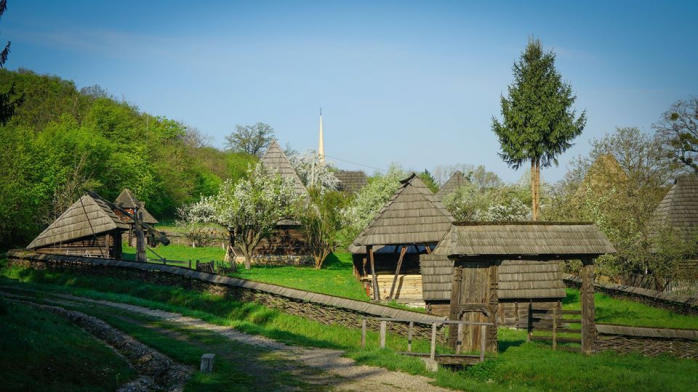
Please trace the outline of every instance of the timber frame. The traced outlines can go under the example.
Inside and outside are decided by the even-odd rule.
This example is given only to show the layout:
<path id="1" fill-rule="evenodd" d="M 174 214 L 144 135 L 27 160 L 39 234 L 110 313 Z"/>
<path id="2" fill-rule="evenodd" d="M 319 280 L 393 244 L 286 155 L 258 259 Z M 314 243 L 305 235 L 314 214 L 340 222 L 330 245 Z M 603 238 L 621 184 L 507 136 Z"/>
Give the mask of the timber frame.
<path id="1" fill-rule="evenodd" d="M 504 260 L 528 260 L 542 262 L 553 262 L 563 260 L 577 259 L 582 261 L 583 267 L 581 272 L 582 282 L 581 288 L 582 314 L 582 352 L 588 355 L 594 353 L 596 336 L 594 300 L 594 259 L 603 254 L 616 252 L 602 233 L 593 224 L 548 223 L 501 223 L 455 224 L 449 233 L 448 258 L 454 261 L 450 309 L 450 319 L 454 321 L 489 322 L 497 326 L 497 313 L 499 300 L 497 296 L 499 281 L 498 268 Z M 463 343 L 464 350 L 476 350 L 479 341 L 478 331 L 472 329 Z M 487 351 L 496 352 L 498 345 L 497 328 L 488 329 L 487 344 Z M 453 331 L 449 340 L 454 347 L 457 339 Z"/>

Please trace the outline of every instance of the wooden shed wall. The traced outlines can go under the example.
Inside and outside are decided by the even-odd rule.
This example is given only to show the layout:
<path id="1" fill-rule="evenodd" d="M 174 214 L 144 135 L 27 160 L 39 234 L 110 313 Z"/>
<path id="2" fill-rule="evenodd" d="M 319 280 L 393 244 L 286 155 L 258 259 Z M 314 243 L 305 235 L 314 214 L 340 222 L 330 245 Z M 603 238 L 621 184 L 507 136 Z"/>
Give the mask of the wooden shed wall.
<path id="1" fill-rule="evenodd" d="M 69 255 L 87 257 L 117 258 L 121 259 L 121 232 L 115 232 L 111 234 L 101 235 L 94 237 L 89 237 L 66 243 L 56 244 L 49 246 L 35 249 L 36 253 L 50 254 Z M 108 253 L 103 255 L 104 252 Z"/>

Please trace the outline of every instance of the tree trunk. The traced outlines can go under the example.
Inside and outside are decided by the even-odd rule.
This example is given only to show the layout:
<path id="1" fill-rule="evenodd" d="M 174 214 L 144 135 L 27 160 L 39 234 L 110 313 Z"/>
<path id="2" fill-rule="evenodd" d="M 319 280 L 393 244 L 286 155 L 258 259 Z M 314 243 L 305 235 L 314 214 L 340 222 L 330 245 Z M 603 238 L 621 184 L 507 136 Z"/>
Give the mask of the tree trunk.
<path id="1" fill-rule="evenodd" d="M 539 206 L 540 198 L 539 194 L 540 182 L 540 158 L 536 158 L 531 161 L 531 184 L 532 206 L 532 220 L 537 222 L 539 213 Z"/>
<path id="2" fill-rule="evenodd" d="M 251 268 L 251 256 L 248 251 L 248 254 L 245 255 L 245 268 L 246 270 L 250 270 Z"/>

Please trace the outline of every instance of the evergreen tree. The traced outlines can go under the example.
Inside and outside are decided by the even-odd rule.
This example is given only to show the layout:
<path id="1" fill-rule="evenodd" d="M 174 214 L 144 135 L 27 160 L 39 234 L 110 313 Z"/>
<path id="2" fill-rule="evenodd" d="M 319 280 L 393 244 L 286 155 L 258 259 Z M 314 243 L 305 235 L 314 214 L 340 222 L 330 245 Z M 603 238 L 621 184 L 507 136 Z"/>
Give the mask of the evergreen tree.
<path id="1" fill-rule="evenodd" d="M 540 40 L 531 38 L 519 61 L 513 65 L 514 83 L 508 87 L 508 97 L 501 96 L 502 123 L 493 116 L 492 129 L 499 138 L 502 151 L 499 156 L 510 166 L 517 170 L 524 162 L 531 162 L 531 185 L 533 220 L 537 220 L 539 209 L 540 166 L 550 167 L 553 163 L 557 164 L 557 156 L 573 145 L 571 141 L 581 133 L 586 123 L 586 114 L 584 110 L 577 119 L 572 106 L 576 99 L 570 84 L 562 81 L 561 76 L 555 67 L 555 54 L 551 51 L 545 53 Z"/>
<path id="2" fill-rule="evenodd" d="M 5 125 L 7 123 L 14 113 L 15 109 L 20 102 L 20 98 L 15 98 L 15 93 L 14 84 L 5 92 L 0 92 L 0 124 Z M 10 50 L 11 42 L 8 41 L 6 45 L 2 51 L 0 51 L 0 68 L 2 68 L 7 60 Z M 7 8 L 7 0 L 0 0 L 0 17 L 3 15 Z"/>

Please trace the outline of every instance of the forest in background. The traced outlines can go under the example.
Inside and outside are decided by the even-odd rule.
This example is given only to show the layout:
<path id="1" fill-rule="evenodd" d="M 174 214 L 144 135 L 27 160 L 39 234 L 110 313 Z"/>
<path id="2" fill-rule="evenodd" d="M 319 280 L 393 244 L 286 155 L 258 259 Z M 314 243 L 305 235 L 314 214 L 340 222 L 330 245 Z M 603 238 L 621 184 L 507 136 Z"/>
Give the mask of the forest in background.
<path id="1" fill-rule="evenodd" d="M 254 155 L 216 149 L 208 144 L 208 139 L 195 128 L 171 119 L 146 113 L 133 104 L 113 97 L 99 85 L 78 89 L 74 83 L 55 76 L 37 74 L 29 70 L 10 71 L 0 68 L 0 91 L 8 91 L 13 85 L 15 97 L 20 99 L 20 103 L 10 121 L 0 128 L 0 139 L 3 143 L 0 153 L 0 249 L 25 245 L 69 206 L 86 190 L 92 190 L 113 201 L 124 188 L 130 188 L 146 203 L 149 211 L 159 218 L 173 217 L 178 206 L 198 200 L 201 195 L 213 195 L 224 180 L 244 177 L 249 164 L 257 159 Z"/>

